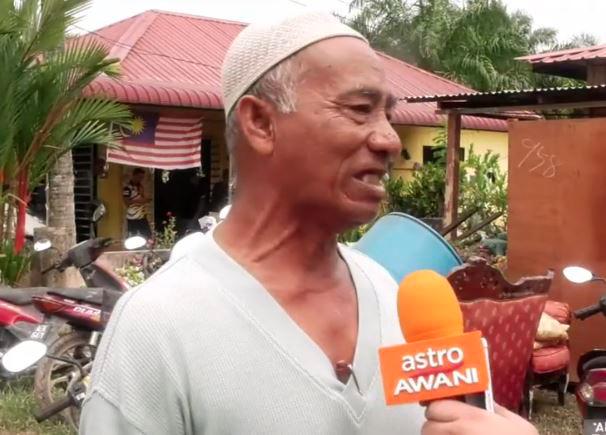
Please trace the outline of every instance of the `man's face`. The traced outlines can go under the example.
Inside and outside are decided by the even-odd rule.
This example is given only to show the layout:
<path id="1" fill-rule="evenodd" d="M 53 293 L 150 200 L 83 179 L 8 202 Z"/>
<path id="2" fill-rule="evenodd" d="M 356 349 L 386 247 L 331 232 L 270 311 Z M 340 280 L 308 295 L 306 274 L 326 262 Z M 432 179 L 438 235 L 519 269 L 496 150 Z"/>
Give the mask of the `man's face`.
<path id="1" fill-rule="evenodd" d="M 360 40 L 342 37 L 325 40 L 310 47 L 299 54 L 301 64 L 295 114 L 277 115 L 276 126 L 275 165 L 281 172 L 280 177 L 289 188 L 293 199 L 305 212 L 311 212 L 345 228 L 367 222 L 375 216 L 385 195 L 382 180 L 390 164 L 400 152 L 401 144 L 399 138 L 389 123 L 390 112 L 395 102 L 388 89 L 385 74 L 379 58 L 371 48 Z"/>

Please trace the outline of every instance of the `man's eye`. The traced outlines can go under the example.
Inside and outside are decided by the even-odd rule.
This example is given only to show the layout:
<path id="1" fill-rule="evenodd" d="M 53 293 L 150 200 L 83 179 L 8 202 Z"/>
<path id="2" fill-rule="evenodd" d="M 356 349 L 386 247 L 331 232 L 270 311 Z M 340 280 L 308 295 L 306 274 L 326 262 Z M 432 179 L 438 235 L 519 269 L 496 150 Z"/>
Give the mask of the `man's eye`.
<path id="1" fill-rule="evenodd" d="M 352 111 L 360 113 L 367 114 L 371 113 L 373 109 L 371 105 L 365 104 L 361 104 L 357 105 L 351 105 L 350 108 Z"/>

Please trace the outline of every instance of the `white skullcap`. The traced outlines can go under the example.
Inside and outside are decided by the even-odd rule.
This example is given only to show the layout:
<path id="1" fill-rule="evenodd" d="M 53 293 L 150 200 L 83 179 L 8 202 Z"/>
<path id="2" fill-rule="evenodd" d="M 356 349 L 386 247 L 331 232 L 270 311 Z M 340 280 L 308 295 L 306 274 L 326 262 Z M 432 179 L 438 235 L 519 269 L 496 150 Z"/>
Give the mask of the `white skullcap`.
<path id="1" fill-rule="evenodd" d="M 367 41 L 363 36 L 331 15 L 319 12 L 307 12 L 307 13 L 288 18 L 276 23 L 266 24 L 257 23 L 247 26 L 234 40 L 225 57 L 222 70 L 222 85 L 224 109 L 227 117 L 236 103 L 255 82 L 271 69 L 289 57 L 310 45 L 323 40 L 335 37 L 344 36 L 353 37 Z"/>

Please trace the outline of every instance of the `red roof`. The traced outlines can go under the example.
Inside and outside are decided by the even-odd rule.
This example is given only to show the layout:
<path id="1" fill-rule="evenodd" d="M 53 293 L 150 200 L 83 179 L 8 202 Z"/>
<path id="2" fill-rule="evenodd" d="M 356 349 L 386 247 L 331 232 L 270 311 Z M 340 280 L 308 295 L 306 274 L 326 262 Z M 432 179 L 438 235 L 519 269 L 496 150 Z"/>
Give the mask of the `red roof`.
<path id="1" fill-rule="evenodd" d="M 110 56 L 121 59 L 122 76 L 118 81 L 103 77 L 96 80 L 87 91 L 88 95 L 105 95 L 126 103 L 214 109 L 222 109 L 220 74 L 223 57 L 232 41 L 247 24 L 236 22 L 161 11 L 151 10 L 108 26 L 79 38 L 94 38 L 106 45 L 110 51 Z M 473 90 L 386 55 L 379 52 L 385 66 L 388 80 L 395 95 L 400 98 L 433 94 L 452 94 L 469 92 Z M 436 113 L 436 103 L 424 103 L 412 104 L 401 102 L 397 105 L 393 123 L 400 124 L 436 126 L 445 124 L 445 117 Z M 465 116 L 462 123 L 465 128 L 485 130 L 507 131 L 506 121 L 497 119 Z"/>
<path id="2" fill-rule="evenodd" d="M 525 61 L 532 64 L 543 63 L 548 63 L 571 62 L 585 60 L 589 60 L 606 59 L 606 45 L 597 45 L 597 46 L 577 48 L 551 52 L 537 54 L 520 57 L 515 59 Z"/>
<path id="3" fill-rule="evenodd" d="M 602 64 L 606 63 L 606 45 L 597 45 L 597 46 L 577 48 L 552 52 L 538 54 L 520 57 L 516 60 L 527 61 L 532 67 L 533 71 L 540 73 L 566 77 L 581 80 L 588 80 L 590 66 L 596 64 Z M 599 84 L 595 82 L 591 84 Z"/>

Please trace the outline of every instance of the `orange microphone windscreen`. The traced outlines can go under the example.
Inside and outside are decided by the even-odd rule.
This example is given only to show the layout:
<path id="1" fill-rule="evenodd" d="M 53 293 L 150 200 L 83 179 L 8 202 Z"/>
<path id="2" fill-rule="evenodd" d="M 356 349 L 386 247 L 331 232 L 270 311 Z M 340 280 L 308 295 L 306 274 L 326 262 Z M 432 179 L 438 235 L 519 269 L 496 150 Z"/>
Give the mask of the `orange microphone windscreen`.
<path id="1" fill-rule="evenodd" d="M 459 335 L 463 334 L 463 318 L 459 303 L 452 287 L 446 278 L 433 271 L 427 270 L 421 270 L 407 276 L 400 285 L 398 293 L 398 314 L 401 330 L 407 342 L 412 342 Z"/>

